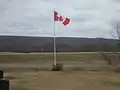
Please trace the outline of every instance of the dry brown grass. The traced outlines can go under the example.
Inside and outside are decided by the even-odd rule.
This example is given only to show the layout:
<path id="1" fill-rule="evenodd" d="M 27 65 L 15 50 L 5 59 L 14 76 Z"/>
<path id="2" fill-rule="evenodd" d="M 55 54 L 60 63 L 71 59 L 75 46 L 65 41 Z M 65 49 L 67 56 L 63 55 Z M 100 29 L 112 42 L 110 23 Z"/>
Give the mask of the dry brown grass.
<path id="1" fill-rule="evenodd" d="M 116 73 L 112 71 L 110 66 L 104 61 L 100 55 L 96 54 L 90 54 L 84 55 L 86 54 L 66 55 L 57 55 L 57 58 L 58 62 L 63 63 L 64 63 L 64 71 L 60 72 L 56 72 L 50 71 L 52 64 L 53 57 L 51 53 L 51 55 L 29 54 L 25 54 L 27 55 L 0 55 L 0 68 L 2 68 L 4 70 L 5 74 L 5 78 L 10 80 L 10 86 L 11 90 L 120 90 L 120 87 L 118 86 L 106 86 L 104 82 L 120 82 L 120 73 Z"/>
<path id="2" fill-rule="evenodd" d="M 120 90 L 120 87 L 118 86 L 107 86 L 103 83 L 106 82 L 120 82 L 120 75 L 119 73 L 107 72 L 100 71 L 100 72 L 83 71 L 85 72 L 78 71 L 60 72 L 44 71 L 40 71 L 38 72 L 21 72 L 7 73 L 6 72 L 5 77 L 14 76 L 15 78 L 10 79 L 11 83 L 11 90 Z"/>

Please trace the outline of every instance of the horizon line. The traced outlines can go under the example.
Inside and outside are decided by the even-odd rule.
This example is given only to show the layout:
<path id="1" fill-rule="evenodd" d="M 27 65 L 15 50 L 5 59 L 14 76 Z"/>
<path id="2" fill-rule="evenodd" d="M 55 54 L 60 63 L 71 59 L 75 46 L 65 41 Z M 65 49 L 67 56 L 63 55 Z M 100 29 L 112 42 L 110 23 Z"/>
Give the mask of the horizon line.
<path id="1" fill-rule="evenodd" d="M 116 38 L 112 38 L 100 37 L 85 37 L 79 36 L 81 37 L 75 36 L 56 36 L 56 38 L 92 38 L 90 39 L 95 38 L 108 39 L 118 39 Z M 37 36 L 25 35 L 0 35 L 1 38 L 1 36 L 5 36 L 8 37 L 6 36 L 10 37 L 8 36 L 15 37 L 13 36 L 20 37 L 46 37 L 55 38 L 51 36 Z"/>

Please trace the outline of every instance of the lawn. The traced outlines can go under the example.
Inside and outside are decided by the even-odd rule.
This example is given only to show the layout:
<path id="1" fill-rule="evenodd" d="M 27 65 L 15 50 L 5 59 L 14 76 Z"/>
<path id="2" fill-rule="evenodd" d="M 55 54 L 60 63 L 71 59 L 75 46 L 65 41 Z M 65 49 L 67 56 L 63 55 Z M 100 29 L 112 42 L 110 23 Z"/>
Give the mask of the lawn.
<path id="1" fill-rule="evenodd" d="M 0 68 L 4 70 L 5 75 L 5 78 L 10 80 L 10 86 L 11 90 L 97 90 L 120 90 L 120 85 L 119 87 L 120 79 L 120 74 L 118 73 L 113 72 L 111 68 L 103 58 L 100 54 L 96 53 L 86 53 L 88 54 L 83 53 L 69 54 L 71 53 L 64 54 L 60 54 L 62 53 L 57 54 L 57 62 L 59 63 L 63 63 L 64 67 L 64 71 L 60 72 L 54 72 L 49 70 L 51 69 L 53 62 L 53 54 L 51 53 L 47 54 L 35 53 L 22 54 L 18 53 L 19 54 L 9 53 L 1 53 L 0 56 Z"/>

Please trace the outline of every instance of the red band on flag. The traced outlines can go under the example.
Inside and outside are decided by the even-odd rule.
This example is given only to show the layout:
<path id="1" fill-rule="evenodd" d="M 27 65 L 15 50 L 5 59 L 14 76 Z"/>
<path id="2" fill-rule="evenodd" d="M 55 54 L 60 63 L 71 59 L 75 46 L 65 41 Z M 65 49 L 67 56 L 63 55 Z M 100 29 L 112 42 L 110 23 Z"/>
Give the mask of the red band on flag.
<path id="1" fill-rule="evenodd" d="M 58 13 L 59 12 L 54 11 L 54 21 L 58 21 L 59 19 L 58 15 L 57 17 Z"/>
<path id="2" fill-rule="evenodd" d="M 68 18 L 67 17 L 63 23 L 65 25 L 69 24 L 70 23 L 70 19 Z"/>

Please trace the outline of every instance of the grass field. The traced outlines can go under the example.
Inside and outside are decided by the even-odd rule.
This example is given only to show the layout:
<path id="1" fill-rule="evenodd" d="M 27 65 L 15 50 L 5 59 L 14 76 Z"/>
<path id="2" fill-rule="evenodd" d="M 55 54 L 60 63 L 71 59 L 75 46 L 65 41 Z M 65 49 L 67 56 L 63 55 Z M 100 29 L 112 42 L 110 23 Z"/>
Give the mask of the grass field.
<path id="1" fill-rule="evenodd" d="M 100 54 L 96 53 L 86 53 L 88 54 L 83 53 L 69 54 L 71 53 L 64 54 L 60 54 L 62 53 L 57 54 L 57 62 L 59 63 L 63 63 L 64 67 L 64 71 L 60 72 L 54 72 L 49 70 L 51 69 L 53 62 L 53 54 L 41 54 L 37 53 L 23 54 L 17 53 L 19 54 L 9 53 L 0 53 L 0 68 L 4 70 L 5 74 L 5 78 L 10 80 L 10 86 L 11 90 L 120 90 L 120 73 L 116 73 L 112 71 L 112 67 L 107 64 L 107 63 Z"/>

